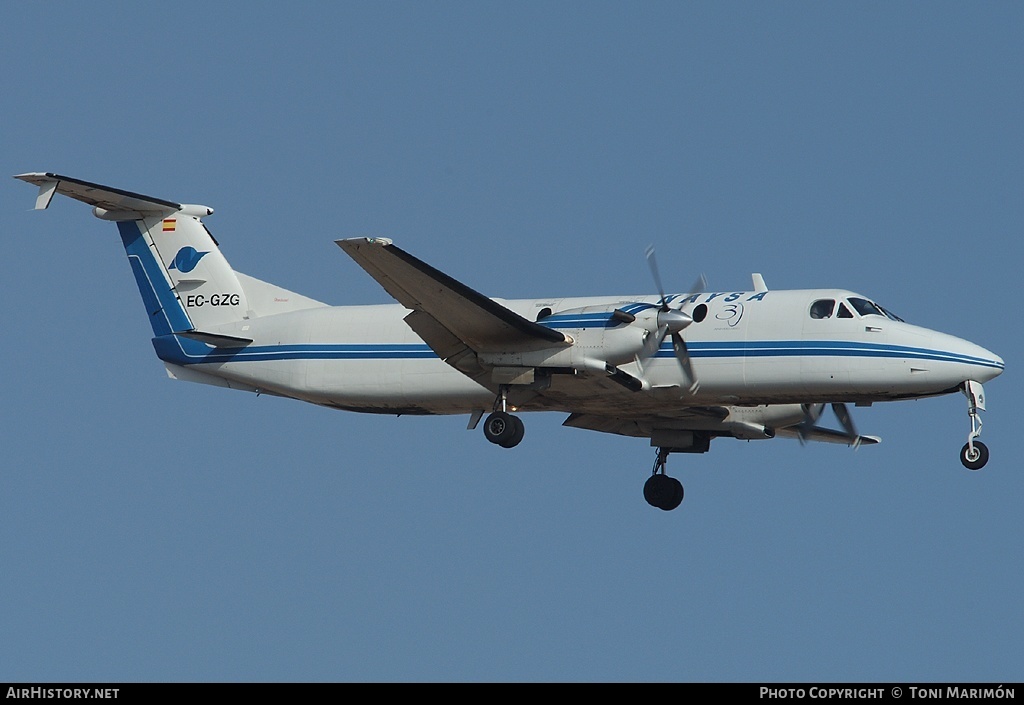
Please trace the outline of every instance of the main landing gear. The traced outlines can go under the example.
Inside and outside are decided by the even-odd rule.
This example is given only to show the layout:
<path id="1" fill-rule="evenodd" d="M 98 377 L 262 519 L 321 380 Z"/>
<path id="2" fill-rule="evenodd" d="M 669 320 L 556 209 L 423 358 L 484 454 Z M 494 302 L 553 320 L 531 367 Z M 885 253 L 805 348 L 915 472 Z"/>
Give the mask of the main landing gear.
<path id="1" fill-rule="evenodd" d="M 486 419 L 484 423 L 484 434 L 488 441 L 505 448 L 511 448 L 519 444 L 524 439 L 525 429 L 523 421 L 518 417 L 507 412 L 507 403 L 508 385 L 502 385 L 495 401 L 493 411 Z"/>
<path id="2" fill-rule="evenodd" d="M 484 434 L 488 441 L 506 448 L 512 448 L 521 442 L 525 433 L 524 423 L 520 418 L 504 411 L 499 410 L 492 413 L 486 418 L 484 425 Z"/>
<path id="3" fill-rule="evenodd" d="M 971 431 L 968 437 L 968 441 L 962 448 L 960 452 L 960 459 L 963 465 L 970 470 L 979 470 L 987 464 L 989 457 L 988 448 L 980 441 L 976 439 L 980 436 L 982 424 L 979 412 L 985 410 L 984 393 L 982 385 L 974 381 L 966 381 L 961 389 L 968 400 L 968 412 L 971 423 Z"/>
<path id="4" fill-rule="evenodd" d="M 684 496 L 684 490 L 680 481 L 665 474 L 665 469 L 670 452 L 669 448 L 659 448 L 651 477 L 645 483 L 643 492 L 645 500 L 652 506 L 667 511 L 673 510 L 679 506 Z"/>

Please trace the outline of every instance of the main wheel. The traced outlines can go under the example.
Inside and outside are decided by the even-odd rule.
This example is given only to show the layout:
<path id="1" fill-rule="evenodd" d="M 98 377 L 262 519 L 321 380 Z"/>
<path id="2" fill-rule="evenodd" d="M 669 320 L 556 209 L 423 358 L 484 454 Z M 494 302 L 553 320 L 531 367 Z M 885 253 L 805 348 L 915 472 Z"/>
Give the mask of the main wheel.
<path id="1" fill-rule="evenodd" d="M 960 460 L 965 467 L 970 470 L 978 470 L 985 466 L 989 458 L 989 451 L 985 445 L 979 441 L 973 441 L 973 453 L 970 443 L 964 445 L 960 452 Z"/>
<path id="2" fill-rule="evenodd" d="M 515 437 L 517 433 L 516 418 L 506 412 L 498 411 L 489 415 L 486 420 L 484 426 L 484 433 L 487 440 L 494 444 L 503 445 L 507 443 Z"/>
<path id="3" fill-rule="evenodd" d="M 684 491 L 681 482 L 674 478 L 661 474 L 654 474 L 644 483 L 644 498 L 650 505 L 665 511 L 670 511 L 678 507 L 684 497 Z"/>
<path id="4" fill-rule="evenodd" d="M 524 423 L 519 417 L 512 415 L 509 416 L 514 427 L 514 433 L 506 440 L 499 442 L 499 445 L 505 448 L 511 448 L 516 446 L 523 440 L 525 433 L 525 427 Z"/>

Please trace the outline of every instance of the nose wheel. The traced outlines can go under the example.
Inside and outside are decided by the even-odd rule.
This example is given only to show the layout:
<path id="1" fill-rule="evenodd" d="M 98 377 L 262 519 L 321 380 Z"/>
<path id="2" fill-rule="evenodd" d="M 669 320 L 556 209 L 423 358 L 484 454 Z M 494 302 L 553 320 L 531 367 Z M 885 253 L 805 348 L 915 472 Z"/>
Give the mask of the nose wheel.
<path id="1" fill-rule="evenodd" d="M 960 453 L 960 459 L 963 465 L 970 470 L 978 470 L 985 466 L 989 457 L 989 452 L 987 446 L 980 441 L 975 440 L 964 445 Z"/>
<path id="2" fill-rule="evenodd" d="M 645 483 L 643 492 L 645 500 L 652 506 L 667 511 L 671 511 L 679 506 L 684 496 L 684 490 L 680 481 L 665 474 L 665 469 L 670 451 L 666 448 L 659 448 L 652 474 Z"/>
<path id="3" fill-rule="evenodd" d="M 968 469 L 974 471 L 979 470 L 987 464 L 989 457 L 988 447 L 978 439 L 981 433 L 982 423 L 979 412 L 985 410 L 984 392 L 981 384 L 974 381 L 968 381 L 963 384 L 962 390 L 968 400 L 968 412 L 971 423 L 971 430 L 968 437 L 968 441 L 962 448 L 960 452 L 961 463 Z"/>

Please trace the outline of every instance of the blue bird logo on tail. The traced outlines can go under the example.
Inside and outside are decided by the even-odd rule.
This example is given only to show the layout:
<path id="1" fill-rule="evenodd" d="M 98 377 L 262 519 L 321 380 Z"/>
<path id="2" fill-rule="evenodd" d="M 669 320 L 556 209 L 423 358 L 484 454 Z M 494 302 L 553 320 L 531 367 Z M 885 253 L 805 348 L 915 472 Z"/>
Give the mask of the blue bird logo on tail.
<path id="1" fill-rule="evenodd" d="M 199 252 L 191 246 L 187 246 L 182 248 L 178 251 L 168 269 L 176 269 L 180 272 L 185 273 L 191 272 L 195 268 L 202 257 L 209 252 Z"/>

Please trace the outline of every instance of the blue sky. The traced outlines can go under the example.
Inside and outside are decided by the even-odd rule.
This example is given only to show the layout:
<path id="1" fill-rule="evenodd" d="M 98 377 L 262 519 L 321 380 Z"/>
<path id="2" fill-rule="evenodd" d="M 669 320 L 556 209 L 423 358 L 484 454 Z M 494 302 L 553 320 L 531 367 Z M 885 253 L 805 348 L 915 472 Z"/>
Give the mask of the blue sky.
<path id="1" fill-rule="evenodd" d="M 965 337 L 1003 356 L 1008 372 L 988 385 L 984 435 L 993 459 L 980 474 L 963 470 L 956 457 L 969 429 L 964 398 L 957 396 L 856 409 L 858 428 L 884 441 L 869 449 L 718 439 L 706 456 L 672 456 L 668 469 L 688 490 L 681 509 L 665 514 L 646 505 L 640 492 L 655 455 L 645 442 L 561 427 L 560 414 L 527 415 L 527 439 L 512 452 L 491 446 L 460 417 L 410 418 L 363 416 L 168 380 L 152 351 L 149 329 L 115 229 L 66 198 L 35 214 L 33 189 L 11 179 L 0 191 L 0 226 L 5 234 L 3 406 L 4 470 L 0 477 L 0 681 L 231 681 L 1022 681 L 1022 453 L 1012 437 L 1022 334 L 1017 314 L 1024 151 L 1024 9 L 1016 3 L 297 3 L 181 3 L 156 8 L 127 3 L 11 5 L 0 29 L 1 160 L 8 174 L 48 170 L 217 210 L 206 222 L 236 269 L 330 303 L 385 303 L 388 295 L 333 244 L 334 238 L 382 235 L 480 291 L 503 297 L 637 293 L 652 288 L 642 250 L 654 242 L 667 288 L 683 289 L 704 271 L 713 289 L 744 289 L 758 270 L 772 288 L 844 287 L 867 294 L 909 321 Z"/>

